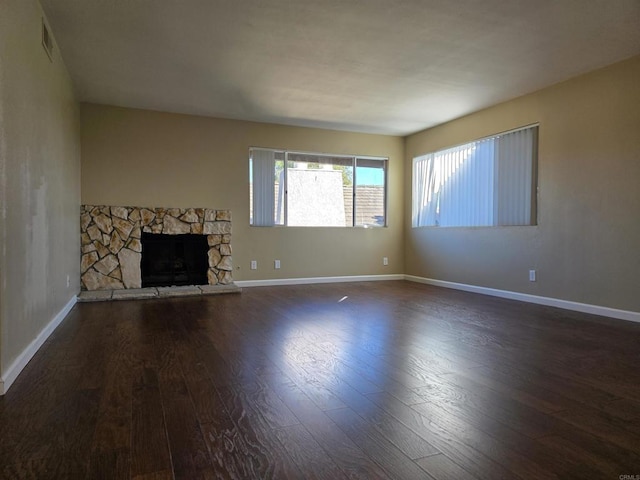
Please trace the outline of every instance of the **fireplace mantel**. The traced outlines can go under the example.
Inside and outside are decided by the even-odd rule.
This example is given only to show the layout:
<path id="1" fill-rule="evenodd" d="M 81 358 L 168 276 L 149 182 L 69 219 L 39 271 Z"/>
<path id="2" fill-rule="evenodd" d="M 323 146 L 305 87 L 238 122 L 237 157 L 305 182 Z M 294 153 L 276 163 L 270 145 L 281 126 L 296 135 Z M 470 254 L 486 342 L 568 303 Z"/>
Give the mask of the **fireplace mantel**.
<path id="1" fill-rule="evenodd" d="M 218 210 L 202 208 L 161 208 L 82 205 L 80 222 L 82 251 L 81 262 L 81 286 L 83 290 L 128 289 L 141 288 L 141 260 L 142 248 L 141 239 L 142 233 L 183 234 L 187 233 L 205 235 L 209 246 L 207 279 L 209 285 L 227 285 L 232 283 L 231 214 L 230 210 Z"/>

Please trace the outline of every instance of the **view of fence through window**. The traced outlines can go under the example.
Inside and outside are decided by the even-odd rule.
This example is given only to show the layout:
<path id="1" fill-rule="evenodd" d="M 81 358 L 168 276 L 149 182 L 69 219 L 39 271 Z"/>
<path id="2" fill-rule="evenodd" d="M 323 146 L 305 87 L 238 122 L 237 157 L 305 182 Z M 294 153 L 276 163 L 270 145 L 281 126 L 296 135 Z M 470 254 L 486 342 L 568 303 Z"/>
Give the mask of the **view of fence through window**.
<path id="1" fill-rule="evenodd" d="M 361 157 L 291 152 L 255 148 L 250 151 L 250 223 L 256 226 L 270 226 L 274 225 L 328 227 L 362 226 L 369 227 L 386 226 L 386 180 L 387 158 Z"/>

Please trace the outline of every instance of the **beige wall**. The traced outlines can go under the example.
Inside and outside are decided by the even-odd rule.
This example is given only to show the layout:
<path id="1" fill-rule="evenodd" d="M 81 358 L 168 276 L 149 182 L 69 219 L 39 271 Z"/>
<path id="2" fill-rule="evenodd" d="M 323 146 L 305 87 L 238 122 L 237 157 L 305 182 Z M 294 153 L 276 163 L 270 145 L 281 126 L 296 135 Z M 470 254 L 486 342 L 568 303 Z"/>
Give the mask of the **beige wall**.
<path id="1" fill-rule="evenodd" d="M 70 80 L 58 51 L 54 51 L 52 63 L 41 46 L 41 21 L 43 14 L 39 4 L 33 0 L 3 0 L 0 4 L 0 280 L 0 369 L 4 378 L 14 361 L 79 290 L 79 248 L 80 148 L 79 111 L 72 92 Z M 67 274 L 72 283 L 67 287 Z"/>
<path id="2" fill-rule="evenodd" d="M 520 292 L 640 312 L 640 56 L 411 136 L 406 139 L 405 212 L 406 273 L 436 279 Z M 539 226 L 526 227 L 468 228 L 411 228 L 411 160 L 417 155 L 535 122 L 539 122 Z M 538 280 L 535 284 L 528 281 L 528 269 L 538 270 Z"/>
<path id="3" fill-rule="evenodd" d="M 234 279 L 241 280 L 349 275 L 390 274 L 403 273 L 403 139 L 399 137 L 350 133 L 317 129 L 292 127 L 84 104 L 81 108 L 82 128 L 82 203 L 87 204 L 164 207 L 203 207 L 232 210 Z M 389 189 L 388 228 L 329 228 L 249 227 L 248 152 L 250 146 L 257 146 L 319 152 L 389 156 Z M 259 268 L 255 271 L 249 270 L 250 260 L 257 260 Z M 281 259 L 281 270 L 273 270 L 274 259 Z M 382 256 L 389 256 L 389 266 L 382 266 Z"/>

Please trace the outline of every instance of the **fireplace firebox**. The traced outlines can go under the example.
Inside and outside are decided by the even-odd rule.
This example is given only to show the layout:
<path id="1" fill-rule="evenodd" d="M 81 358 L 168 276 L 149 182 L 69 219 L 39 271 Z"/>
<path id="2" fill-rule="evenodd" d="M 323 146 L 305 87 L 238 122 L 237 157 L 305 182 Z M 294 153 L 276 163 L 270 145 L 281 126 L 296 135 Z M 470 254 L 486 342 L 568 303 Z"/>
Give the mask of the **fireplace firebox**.
<path id="1" fill-rule="evenodd" d="M 142 233 L 142 252 L 141 265 L 142 287 L 148 287 L 188 285 L 204 285 L 208 283 L 207 277 L 208 263 L 208 252 L 209 248 L 206 235 L 182 234 L 174 235 L 164 234 Z"/>

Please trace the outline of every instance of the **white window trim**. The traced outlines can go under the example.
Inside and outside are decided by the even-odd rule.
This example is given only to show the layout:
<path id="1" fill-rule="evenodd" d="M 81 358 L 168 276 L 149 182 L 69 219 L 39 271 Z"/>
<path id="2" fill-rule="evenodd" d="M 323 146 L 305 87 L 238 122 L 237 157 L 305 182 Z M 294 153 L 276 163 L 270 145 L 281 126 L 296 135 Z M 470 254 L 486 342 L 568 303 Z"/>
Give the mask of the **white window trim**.
<path id="1" fill-rule="evenodd" d="M 345 154 L 336 154 L 332 153 L 282 149 L 267 147 L 251 146 L 249 149 L 249 159 L 253 159 L 253 150 L 271 151 L 275 154 L 279 153 L 283 154 L 284 158 L 283 182 L 285 186 L 283 212 L 284 219 L 282 224 L 273 223 L 269 225 L 256 225 L 250 221 L 250 227 L 275 227 L 298 228 L 388 228 L 388 213 L 389 157 L 380 156 Z M 352 161 L 353 169 L 353 197 L 352 224 L 350 225 L 336 227 L 324 226 L 289 226 L 288 223 L 287 179 L 287 164 L 290 160 L 288 159 L 289 155 L 320 156 L 347 159 Z M 384 175 L 384 182 L 383 186 L 384 192 L 383 203 L 384 213 L 384 225 L 356 225 L 357 200 L 356 199 L 356 172 L 358 160 L 368 160 L 379 161 L 383 163 Z M 254 197 L 252 201 L 255 207 L 255 191 L 253 192 Z"/>

